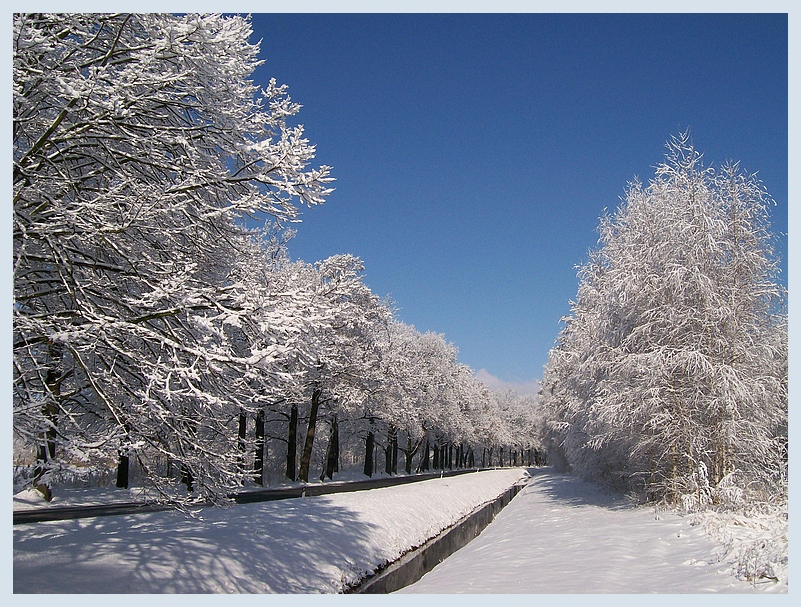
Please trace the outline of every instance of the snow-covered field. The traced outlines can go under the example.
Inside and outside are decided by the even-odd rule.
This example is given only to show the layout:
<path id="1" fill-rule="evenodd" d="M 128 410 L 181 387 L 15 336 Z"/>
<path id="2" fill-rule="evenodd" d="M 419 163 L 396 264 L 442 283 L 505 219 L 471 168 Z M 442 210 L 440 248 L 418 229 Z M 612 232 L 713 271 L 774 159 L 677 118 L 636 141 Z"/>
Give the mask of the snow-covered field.
<path id="1" fill-rule="evenodd" d="M 567 475 L 555 474 L 547 469 L 538 469 L 526 487 L 479 537 L 444 561 L 416 583 L 398 592 L 403 593 L 496 593 L 500 591 L 507 593 L 733 593 L 787 592 L 788 585 L 765 580 L 753 585 L 735 578 L 732 563 L 727 562 L 724 547 L 706 532 L 698 517 L 627 506 L 621 498 L 606 494 L 597 487 Z"/>
<path id="2" fill-rule="evenodd" d="M 367 491 L 240 505 L 225 509 L 203 508 L 193 519 L 174 511 L 16 525 L 13 532 L 14 593 L 334 593 L 426 541 L 476 508 L 501 494 L 525 474 L 523 467 L 475 473 Z M 74 493 L 68 503 L 78 502 Z"/>
<path id="3" fill-rule="evenodd" d="M 480 504 L 493 499 L 527 473 L 521 468 L 483 472 L 374 490 L 202 510 L 193 518 L 174 512 L 104 517 L 13 526 L 14 593 L 334 593 L 446 528 Z M 768 581 L 752 584 L 735 578 L 731 554 L 696 517 L 627 506 L 623 499 L 605 493 L 595 486 L 545 468 L 533 470 L 530 483 L 480 536 L 402 593 L 756 593 L 787 592 L 786 569 L 783 583 Z"/>

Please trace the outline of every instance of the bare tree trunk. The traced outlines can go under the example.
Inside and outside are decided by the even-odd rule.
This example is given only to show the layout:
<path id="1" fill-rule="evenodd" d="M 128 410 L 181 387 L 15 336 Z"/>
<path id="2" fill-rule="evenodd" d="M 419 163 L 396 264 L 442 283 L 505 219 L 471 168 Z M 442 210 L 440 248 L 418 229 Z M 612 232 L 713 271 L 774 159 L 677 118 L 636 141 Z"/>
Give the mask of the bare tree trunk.
<path id="1" fill-rule="evenodd" d="M 129 457 L 123 454 L 123 450 L 120 450 L 117 468 L 116 487 L 121 488 L 129 488 Z"/>
<path id="2" fill-rule="evenodd" d="M 407 432 L 406 450 L 404 451 L 405 459 L 405 470 L 407 474 L 411 474 L 412 468 L 412 460 L 413 456 L 412 447 L 412 442 L 410 434 Z"/>
<path id="3" fill-rule="evenodd" d="M 194 489 L 193 484 L 193 476 L 191 470 L 187 465 L 182 463 L 181 466 L 181 483 L 185 484 L 188 492 L 192 493 Z"/>
<path id="4" fill-rule="evenodd" d="M 255 422 L 255 442 L 254 467 L 254 480 L 259 486 L 264 486 L 264 465 L 266 444 L 265 437 L 265 414 L 263 409 L 258 410 Z"/>
<path id="5" fill-rule="evenodd" d="M 121 488 L 129 488 L 129 475 L 130 461 L 126 450 L 125 450 L 123 445 L 118 451 L 117 475 L 116 480 L 116 487 Z M 126 422 L 125 427 L 126 434 L 130 431 L 130 427 Z"/>
<path id="6" fill-rule="evenodd" d="M 319 406 L 319 401 L 321 393 L 321 389 L 315 389 L 313 393 L 309 420 L 304 447 L 301 457 L 299 475 L 299 479 L 303 482 L 308 482 L 308 477 L 313 445 L 315 434 L 317 417 Z"/>
<path id="7" fill-rule="evenodd" d="M 333 416 L 331 423 L 331 433 L 326 453 L 326 462 L 324 470 L 321 474 L 320 479 L 322 481 L 327 477 L 332 480 L 334 472 L 338 470 L 338 459 L 339 455 L 338 436 L 338 425 L 336 416 Z"/>
<path id="8" fill-rule="evenodd" d="M 333 467 L 332 472 L 337 473 L 339 472 L 340 448 L 339 436 L 338 427 L 338 421 L 335 416 L 334 423 L 335 421 L 334 442 L 334 449 L 333 454 L 334 454 L 332 463 Z"/>
<path id="9" fill-rule="evenodd" d="M 391 476 L 392 464 L 392 429 L 391 425 L 388 429 L 387 441 L 386 445 L 384 449 L 385 461 L 385 473 Z"/>
<path id="10" fill-rule="evenodd" d="M 247 420 L 247 415 L 244 409 L 240 408 L 238 420 L 238 448 L 240 452 L 239 461 L 239 465 L 240 471 L 244 472 L 246 468 L 245 459 L 245 452 L 246 448 L 245 444 Z"/>
<path id="11" fill-rule="evenodd" d="M 286 477 L 292 481 L 296 481 L 296 464 L 297 442 L 298 409 L 296 404 L 292 404 L 288 429 L 287 459 L 286 460 Z"/>
<path id="12" fill-rule="evenodd" d="M 60 394 L 61 380 L 59 376 L 63 351 L 63 347 L 59 345 L 48 346 L 48 363 L 44 383 L 50 395 L 43 407 L 43 413 L 49 425 L 39 435 L 41 441 L 37 446 L 37 461 L 33 483 L 34 488 L 38 490 L 49 503 L 52 499 L 52 489 L 50 480 L 42 480 L 48 469 L 47 462 L 55 459 L 56 450 L 57 422 L 59 408 L 58 401 Z"/>
<path id="13" fill-rule="evenodd" d="M 373 471 L 373 459 L 374 441 L 375 439 L 374 434 L 371 430 L 367 436 L 365 448 L 364 469 L 364 474 L 369 477 L 372 477 Z"/>
<path id="14" fill-rule="evenodd" d="M 392 434 L 391 443 L 392 449 L 391 453 L 392 459 L 391 473 L 396 476 L 397 472 L 398 445 L 397 429 L 393 426 L 392 430 Z"/>

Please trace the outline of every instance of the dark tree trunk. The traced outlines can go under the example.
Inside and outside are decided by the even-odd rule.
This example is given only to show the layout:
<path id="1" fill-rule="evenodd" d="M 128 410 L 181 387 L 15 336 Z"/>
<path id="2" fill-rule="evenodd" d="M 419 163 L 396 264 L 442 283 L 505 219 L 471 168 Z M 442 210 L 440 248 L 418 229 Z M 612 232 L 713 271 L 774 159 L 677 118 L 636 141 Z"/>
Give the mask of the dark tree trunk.
<path id="1" fill-rule="evenodd" d="M 338 469 L 339 446 L 338 443 L 338 425 L 336 416 L 333 416 L 331 423 L 331 433 L 326 453 L 326 464 L 319 480 L 323 481 L 327 477 L 332 480 L 334 474 Z"/>
<path id="2" fill-rule="evenodd" d="M 245 451 L 246 424 L 247 426 L 247 415 L 244 409 L 240 409 L 238 421 L 238 444 L 241 451 Z"/>
<path id="3" fill-rule="evenodd" d="M 181 483 L 185 484 L 188 492 L 192 493 L 194 489 L 193 484 L 193 476 L 191 470 L 187 465 L 182 463 L 181 466 Z"/>
<path id="4" fill-rule="evenodd" d="M 287 459 L 286 457 L 286 477 L 292 481 L 296 481 L 296 468 L 297 438 L 298 412 L 297 405 L 293 404 L 291 408 L 288 430 Z"/>
<path id="5" fill-rule="evenodd" d="M 390 475 L 397 473 L 397 454 L 398 450 L 397 443 L 397 431 L 394 426 L 390 425 L 387 432 L 387 442 L 385 450 L 385 472 Z"/>
<path id="6" fill-rule="evenodd" d="M 121 488 L 129 488 L 129 476 L 130 462 L 128 454 L 124 448 L 120 448 L 118 451 L 118 461 L 117 468 L 116 487 Z M 126 423 L 124 426 L 126 434 L 130 434 L 130 426 Z"/>
<path id="7" fill-rule="evenodd" d="M 435 443 L 433 450 L 433 469 L 435 470 L 439 469 L 440 451 L 440 447 Z"/>
<path id="8" fill-rule="evenodd" d="M 364 474 L 369 477 L 372 477 L 373 471 L 373 462 L 374 438 L 374 434 L 371 430 L 367 436 L 365 448 L 364 469 Z"/>
<path id="9" fill-rule="evenodd" d="M 264 486 L 264 467 L 266 443 L 265 438 L 265 414 L 263 409 L 258 410 L 255 422 L 255 442 L 254 465 L 254 480 L 259 486 Z"/>
<path id="10" fill-rule="evenodd" d="M 391 453 L 392 459 L 391 473 L 396 476 L 397 472 L 398 446 L 397 431 L 393 426 L 391 445 L 392 445 L 392 449 Z"/>
<path id="11" fill-rule="evenodd" d="M 239 469 L 243 471 L 245 470 L 245 434 L 247 433 L 248 421 L 248 415 L 244 409 L 239 409 L 239 422 L 238 433 L 239 439 L 237 442 L 241 454 L 239 458 Z"/>
<path id="12" fill-rule="evenodd" d="M 246 449 L 245 441 L 246 435 L 247 415 L 244 409 L 240 409 L 238 420 L 238 448 L 240 453 L 239 458 L 239 470 L 244 473 L 246 469 L 245 453 Z"/>
<path id="13" fill-rule="evenodd" d="M 338 422 L 335 418 L 334 445 L 334 455 L 332 463 L 333 467 L 333 472 L 338 473 L 339 471 L 340 446 L 338 428 Z"/>
<path id="14" fill-rule="evenodd" d="M 453 444 L 449 443 L 448 448 L 448 454 L 447 458 L 448 464 L 448 468 L 452 470 L 453 468 Z"/>
<path id="15" fill-rule="evenodd" d="M 116 487 L 121 488 L 128 488 L 129 484 L 129 457 L 121 452 L 120 450 L 119 455 L 117 468 Z"/>
<path id="16" fill-rule="evenodd" d="M 406 450 L 404 451 L 405 459 L 405 470 L 408 476 L 412 471 L 412 461 L 413 457 L 411 436 L 407 432 Z"/>
<path id="17" fill-rule="evenodd" d="M 62 345 L 53 345 L 48 347 L 48 365 L 44 381 L 50 397 L 43 407 L 43 413 L 48 423 L 47 428 L 39 434 L 40 442 L 37 446 L 37 461 L 34 471 L 33 485 L 43 496 L 49 503 L 52 499 L 52 488 L 49 480 L 42 482 L 43 477 L 48 469 L 47 462 L 55 459 L 56 450 L 57 422 L 59 407 L 58 403 L 61 381 L 59 377 L 63 349 Z"/>
<path id="18" fill-rule="evenodd" d="M 430 470 L 430 443 L 428 438 L 426 437 L 424 453 L 423 454 L 422 468 L 425 472 Z"/>
<path id="19" fill-rule="evenodd" d="M 503 447 L 500 447 L 499 454 L 499 465 L 500 467 L 504 467 L 504 451 Z"/>
<path id="20" fill-rule="evenodd" d="M 308 482 L 308 477 L 316 427 L 317 416 L 319 407 L 319 401 L 322 390 L 315 389 L 313 393 L 308 427 L 305 440 L 304 448 L 301 457 L 299 473 L 299 479 L 303 482 Z"/>

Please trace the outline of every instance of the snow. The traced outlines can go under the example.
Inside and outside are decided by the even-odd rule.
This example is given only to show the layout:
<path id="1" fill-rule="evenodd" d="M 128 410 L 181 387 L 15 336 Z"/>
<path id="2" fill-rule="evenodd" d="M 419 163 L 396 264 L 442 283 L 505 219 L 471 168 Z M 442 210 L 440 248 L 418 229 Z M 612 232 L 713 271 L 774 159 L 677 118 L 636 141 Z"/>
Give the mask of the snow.
<path id="1" fill-rule="evenodd" d="M 448 527 L 480 505 L 495 498 L 527 473 L 521 468 L 486 471 L 366 491 L 239 505 L 224 509 L 206 508 L 189 517 L 177 512 L 162 512 L 16 525 L 13 533 L 14 593 L 335 593 Z"/>
<path id="2" fill-rule="evenodd" d="M 532 474 L 530 482 L 479 536 L 402 593 L 744 593 L 787 592 L 787 585 L 768 581 L 752 584 L 737 579 L 725 545 L 708 534 L 710 525 L 693 516 L 631 506 L 622 498 L 547 467 L 539 469 L 501 469 L 366 491 L 199 510 L 190 516 L 173 511 L 18 525 L 13 530 L 14 593 L 335 593 L 451 525 L 479 505 L 495 498 L 520 478 Z M 61 502 L 78 503 L 77 492 Z"/>
<path id="3" fill-rule="evenodd" d="M 33 510 L 71 506 L 101 505 L 113 503 L 122 503 L 143 502 L 143 493 L 141 488 L 122 489 L 118 488 L 59 488 L 50 502 L 46 501 L 38 491 L 29 487 L 14 494 L 13 499 L 13 511 Z"/>
<path id="4" fill-rule="evenodd" d="M 555 474 L 547 468 L 532 470 L 533 478 L 480 536 L 436 567 L 416 583 L 403 589 L 399 593 L 594 593 L 738 593 L 787 592 L 788 586 L 770 581 L 754 584 L 739 580 L 733 574 L 733 565 L 724 559 L 725 549 L 697 523 L 698 517 L 657 510 L 652 507 L 632 507 L 621 497 L 606 493 L 597 486 L 568 475 Z"/>

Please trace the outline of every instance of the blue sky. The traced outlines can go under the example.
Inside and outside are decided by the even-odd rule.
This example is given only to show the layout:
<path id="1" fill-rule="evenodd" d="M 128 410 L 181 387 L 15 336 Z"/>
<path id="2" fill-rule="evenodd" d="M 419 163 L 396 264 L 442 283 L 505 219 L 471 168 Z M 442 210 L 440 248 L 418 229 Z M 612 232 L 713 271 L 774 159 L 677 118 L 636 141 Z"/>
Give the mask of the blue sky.
<path id="1" fill-rule="evenodd" d="M 332 166 L 336 190 L 324 206 L 305 211 L 289 250 L 292 257 L 313 261 L 338 253 L 353 253 L 366 263 L 366 282 L 377 295 L 392 295 L 402 320 L 421 330 L 442 333 L 460 349 L 460 361 L 509 383 L 538 379 L 578 286 L 575 267 L 597 243 L 597 225 L 604 208 L 615 209 L 630 179 L 649 180 L 670 136 L 689 127 L 696 146 L 713 166 L 732 158 L 759 175 L 778 204 L 773 209 L 774 231 L 788 232 L 788 46 L 786 14 L 257 14 L 253 15 L 254 39 L 262 39 L 261 56 L 266 62 L 254 75 L 259 83 L 275 77 L 303 107 L 298 118 L 318 150 L 318 162 Z M 787 237 L 778 246 L 786 285 Z"/>

